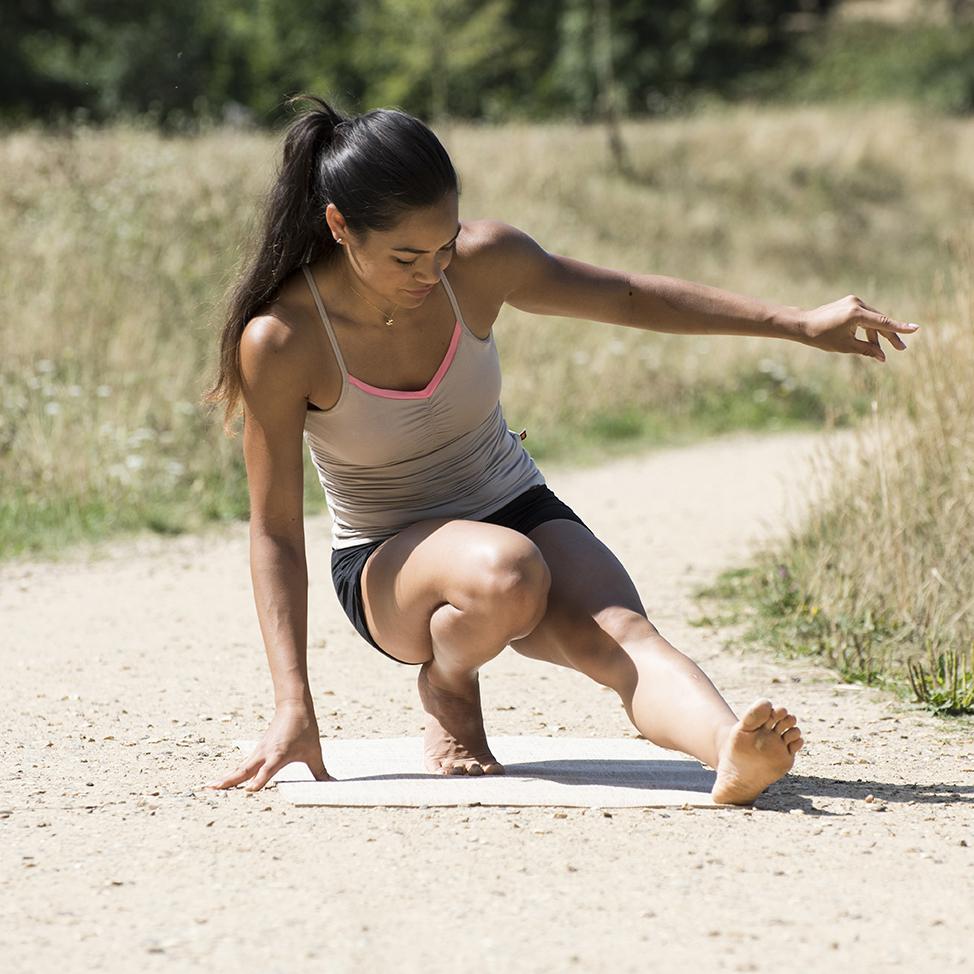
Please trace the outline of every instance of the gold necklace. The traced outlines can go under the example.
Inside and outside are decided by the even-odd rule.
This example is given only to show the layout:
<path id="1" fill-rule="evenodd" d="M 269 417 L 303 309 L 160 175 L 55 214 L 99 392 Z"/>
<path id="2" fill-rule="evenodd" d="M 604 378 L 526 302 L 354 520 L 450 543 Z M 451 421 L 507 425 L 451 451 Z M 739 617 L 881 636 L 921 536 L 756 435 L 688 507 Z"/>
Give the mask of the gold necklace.
<path id="1" fill-rule="evenodd" d="M 384 320 L 387 326 L 391 326 L 394 321 L 394 313 L 398 310 L 399 304 L 395 305 L 392 316 L 391 314 L 388 319 L 383 311 L 360 292 L 349 282 L 349 287 L 365 301 L 382 314 Z"/>

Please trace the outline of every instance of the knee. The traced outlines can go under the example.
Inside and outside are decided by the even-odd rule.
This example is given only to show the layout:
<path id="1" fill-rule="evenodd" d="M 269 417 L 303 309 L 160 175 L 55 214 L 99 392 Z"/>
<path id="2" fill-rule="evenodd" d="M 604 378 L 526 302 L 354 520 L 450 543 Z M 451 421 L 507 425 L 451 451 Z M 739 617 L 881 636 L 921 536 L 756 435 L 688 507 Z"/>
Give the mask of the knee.
<path id="1" fill-rule="evenodd" d="M 611 637 L 617 644 L 625 644 L 650 636 L 658 636 L 659 632 L 642 611 L 632 607 L 621 605 L 613 605 L 602 608 L 592 616 L 601 630 Z"/>
<path id="2" fill-rule="evenodd" d="M 550 570 L 539 548 L 526 536 L 513 541 L 487 546 L 480 553 L 475 581 L 478 599 L 491 616 L 504 622 L 509 638 L 518 638 L 532 631 L 544 616 L 551 584 Z"/>

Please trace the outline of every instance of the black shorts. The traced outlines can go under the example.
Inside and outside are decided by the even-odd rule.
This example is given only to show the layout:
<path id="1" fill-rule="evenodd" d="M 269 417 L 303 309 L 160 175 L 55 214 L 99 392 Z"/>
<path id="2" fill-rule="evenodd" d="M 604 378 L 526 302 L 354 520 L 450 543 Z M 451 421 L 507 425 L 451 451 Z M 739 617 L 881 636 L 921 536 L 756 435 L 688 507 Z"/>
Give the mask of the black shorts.
<path id="1" fill-rule="evenodd" d="M 366 623 L 361 591 L 361 573 L 366 561 L 373 551 L 388 538 L 341 549 L 332 549 L 331 562 L 333 583 L 341 605 L 357 631 L 380 652 L 397 662 L 403 662 L 382 649 L 373 638 Z M 579 516 L 553 493 L 546 484 L 531 486 L 501 508 L 478 520 L 483 522 L 503 525 L 525 534 L 541 523 L 555 519 L 569 519 L 587 527 Z"/>

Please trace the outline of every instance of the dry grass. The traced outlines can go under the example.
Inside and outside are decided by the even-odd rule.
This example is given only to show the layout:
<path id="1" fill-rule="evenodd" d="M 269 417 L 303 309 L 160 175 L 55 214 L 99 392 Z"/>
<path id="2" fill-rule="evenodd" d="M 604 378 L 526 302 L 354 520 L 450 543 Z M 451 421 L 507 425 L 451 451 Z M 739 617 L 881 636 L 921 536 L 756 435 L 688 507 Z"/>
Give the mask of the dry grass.
<path id="1" fill-rule="evenodd" d="M 943 271 L 931 283 L 929 323 L 910 340 L 911 368 L 903 370 L 895 382 L 878 389 L 867 418 L 841 448 L 821 449 L 817 487 L 820 499 L 786 541 L 772 546 L 749 567 L 729 573 L 705 594 L 730 596 L 730 604 L 753 621 L 747 638 L 782 649 L 825 656 L 849 679 L 882 684 L 910 695 L 939 714 L 974 713 L 974 339 L 974 225 L 968 223 L 951 242 Z"/>
<path id="2" fill-rule="evenodd" d="M 198 401 L 215 359 L 215 324 L 239 243 L 249 231 L 254 204 L 272 171 L 278 143 L 268 135 L 218 131 L 193 139 L 163 139 L 151 131 L 123 128 L 55 137 L 22 130 L 0 137 L 0 303 L 0 555 L 31 548 L 57 549 L 70 541 L 147 525 L 161 531 L 189 530 L 216 518 L 246 516 L 247 502 L 239 441 L 226 441 Z M 813 306 L 852 292 L 900 317 L 937 326 L 949 286 L 937 297 L 932 286 L 952 259 L 947 247 L 974 206 L 974 125 L 901 108 L 764 110 L 747 106 L 678 120 L 627 124 L 625 129 L 637 175 L 628 181 L 610 173 L 602 132 L 570 126 L 454 127 L 442 133 L 463 177 L 463 218 L 498 217 L 523 227 L 549 249 L 600 264 L 691 279 L 787 304 Z M 854 417 L 872 400 L 900 401 L 925 366 L 918 356 L 896 358 L 883 369 L 863 359 L 837 358 L 801 346 L 755 339 L 672 336 L 585 322 L 531 317 L 506 309 L 496 327 L 505 371 L 504 406 L 510 425 L 529 427 L 528 447 L 547 462 L 593 460 L 606 452 L 739 426 L 770 427 L 803 421 L 819 425 Z M 322 508 L 320 489 L 308 470 L 308 508 Z"/>

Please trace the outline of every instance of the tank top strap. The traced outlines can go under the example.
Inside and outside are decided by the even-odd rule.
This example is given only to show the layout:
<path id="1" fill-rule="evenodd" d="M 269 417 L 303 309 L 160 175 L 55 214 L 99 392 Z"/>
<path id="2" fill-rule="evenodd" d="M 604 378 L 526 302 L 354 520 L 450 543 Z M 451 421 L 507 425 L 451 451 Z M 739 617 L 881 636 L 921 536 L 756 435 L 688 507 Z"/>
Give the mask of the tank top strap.
<path id="1" fill-rule="evenodd" d="M 444 271 L 441 271 L 440 277 L 456 317 L 466 328 L 466 324 L 462 317 L 456 298 Z"/>
<path id="2" fill-rule="evenodd" d="M 343 376 L 347 376 L 347 370 L 338 342 L 327 314 L 318 289 L 307 263 L 302 263 L 301 267 L 317 308 L 334 351 L 335 356 Z"/>

